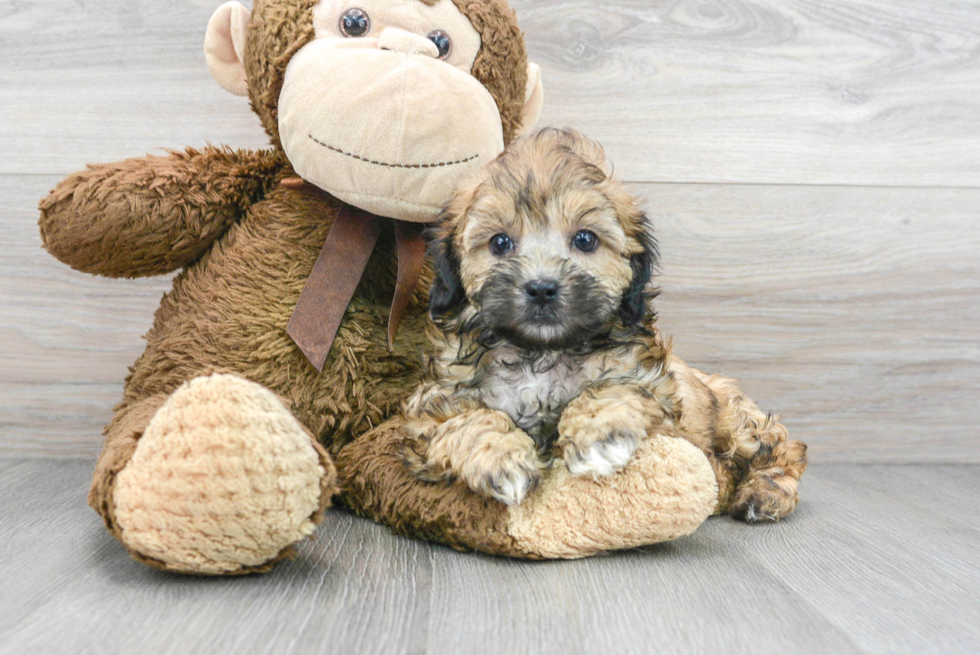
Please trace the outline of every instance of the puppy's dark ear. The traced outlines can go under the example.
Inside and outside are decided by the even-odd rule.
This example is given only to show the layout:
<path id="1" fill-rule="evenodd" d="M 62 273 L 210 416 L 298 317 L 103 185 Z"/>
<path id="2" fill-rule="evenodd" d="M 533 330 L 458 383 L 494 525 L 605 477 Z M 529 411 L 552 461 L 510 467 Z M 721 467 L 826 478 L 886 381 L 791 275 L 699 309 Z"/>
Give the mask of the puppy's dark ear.
<path id="1" fill-rule="evenodd" d="M 647 314 L 649 301 L 657 295 L 656 291 L 652 291 L 648 287 L 659 262 L 659 255 L 658 244 L 652 233 L 652 229 L 647 218 L 643 216 L 640 222 L 643 227 L 640 238 L 642 247 L 642 251 L 631 256 L 632 279 L 630 285 L 623 295 L 622 302 L 619 314 L 621 319 L 626 326 L 634 326 L 640 324 Z"/>
<path id="2" fill-rule="evenodd" d="M 451 236 L 447 235 L 430 242 L 430 249 L 433 255 L 433 266 L 435 275 L 429 297 L 429 308 L 430 316 L 434 319 L 438 319 L 459 308 L 465 299 L 465 293 L 459 271 L 459 261 L 451 241 Z"/>
<path id="3" fill-rule="evenodd" d="M 456 228 L 464 219 L 482 182 L 482 173 L 473 179 L 457 187 L 448 203 L 441 213 L 435 225 L 427 231 L 430 252 L 432 256 L 435 277 L 430 291 L 429 310 L 431 318 L 438 319 L 460 308 L 466 300 L 466 294 L 460 275 L 460 261 L 453 242 Z"/>

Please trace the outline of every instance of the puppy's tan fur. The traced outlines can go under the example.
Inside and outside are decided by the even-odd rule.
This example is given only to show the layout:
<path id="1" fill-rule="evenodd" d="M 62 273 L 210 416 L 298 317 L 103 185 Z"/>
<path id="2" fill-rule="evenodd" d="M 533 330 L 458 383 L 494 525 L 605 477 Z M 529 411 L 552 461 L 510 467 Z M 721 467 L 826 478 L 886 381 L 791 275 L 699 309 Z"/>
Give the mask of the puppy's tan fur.
<path id="1" fill-rule="evenodd" d="M 656 328 L 652 301 L 657 291 L 650 274 L 656 263 L 656 247 L 648 221 L 624 186 L 613 177 L 601 147 L 572 131 L 547 130 L 516 142 L 472 182 L 459 189 L 434 232 L 437 274 L 430 305 L 436 327 L 430 335 L 439 350 L 429 367 L 429 376 L 404 406 L 411 440 L 404 457 L 409 468 L 422 479 L 436 481 L 460 478 L 476 491 L 512 505 L 522 501 L 554 457 L 561 457 L 573 475 L 607 476 L 626 466 L 638 443 L 660 427 L 671 428 L 699 447 L 711 461 L 719 483 L 719 510 L 750 521 L 777 520 L 793 511 L 798 501 L 797 486 L 807 464 L 805 444 L 788 440 L 785 428 L 742 395 L 734 381 L 701 373 L 672 354 L 669 341 Z M 557 298 L 539 323 L 521 319 L 543 313 L 523 295 L 524 284 L 542 277 L 560 282 Z M 589 253 L 574 247 L 575 235 L 584 229 L 598 235 L 599 247 Z M 514 248 L 504 254 L 491 252 L 490 241 L 502 233 L 513 239 Z"/>

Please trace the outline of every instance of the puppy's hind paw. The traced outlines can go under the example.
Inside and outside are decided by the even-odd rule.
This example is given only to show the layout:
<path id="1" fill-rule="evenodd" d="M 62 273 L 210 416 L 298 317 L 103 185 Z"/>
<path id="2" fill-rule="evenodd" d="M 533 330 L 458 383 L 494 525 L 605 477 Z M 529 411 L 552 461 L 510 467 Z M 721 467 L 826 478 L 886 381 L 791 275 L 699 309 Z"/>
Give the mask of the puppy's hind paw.
<path id="1" fill-rule="evenodd" d="M 638 440 L 634 436 L 617 434 L 582 448 L 578 447 L 571 443 L 567 444 L 564 450 L 564 458 L 569 471 L 575 476 L 583 476 L 600 477 L 609 476 L 624 468 L 632 457 L 638 444 Z"/>
<path id="2" fill-rule="evenodd" d="M 730 514 L 734 517 L 748 523 L 777 522 L 779 518 L 771 514 L 767 513 L 760 502 L 755 500 L 746 500 L 733 505 L 730 510 Z"/>
<path id="3" fill-rule="evenodd" d="M 797 479 L 784 473 L 784 468 L 771 468 L 764 471 L 757 471 L 749 475 L 740 485 L 728 511 L 735 518 L 751 523 L 776 522 L 793 512 L 798 501 Z"/>

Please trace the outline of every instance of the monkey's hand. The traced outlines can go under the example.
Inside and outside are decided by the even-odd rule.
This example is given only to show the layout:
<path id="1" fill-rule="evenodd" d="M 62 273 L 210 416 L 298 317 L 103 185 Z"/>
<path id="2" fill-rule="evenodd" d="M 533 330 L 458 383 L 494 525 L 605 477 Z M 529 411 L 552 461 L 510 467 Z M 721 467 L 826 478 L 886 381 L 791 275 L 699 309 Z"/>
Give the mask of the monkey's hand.
<path id="1" fill-rule="evenodd" d="M 417 436 L 404 454 L 406 466 L 419 478 L 428 481 L 448 481 L 458 478 L 478 493 L 492 497 L 508 505 L 518 505 L 540 480 L 543 466 L 537 454 L 534 441 L 514 424 L 510 417 L 501 411 L 486 409 L 472 409 L 451 418 L 440 424 L 424 426 L 416 422 L 409 421 L 409 431 Z"/>
<path id="2" fill-rule="evenodd" d="M 283 156 L 275 151 L 237 151 L 210 147 L 200 150 L 189 149 L 164 156 L 151 156 L 92 166 L 65 179 L 41 203 L 39 225 L 44 246 L 56 258 L 78 270 L 110 277 L 133 277 L 163 274 L 186 266 L 195 260 L 276 183 L 276 174 L 286 165 Z"/>
<path id="3" fill-rule="evenodd" d="M 567 405 L 558 424 L 559 439 L 557 443 L 562 452 L 567 467 L 573 475 L 598 477 L 611 475 L 626 466 L 640 442 L 647 436 L 647 426 L 650 416 L 649 405 L 652 401 L 636 387 L 627 385 L 612 385 L 587 390 Z"/>

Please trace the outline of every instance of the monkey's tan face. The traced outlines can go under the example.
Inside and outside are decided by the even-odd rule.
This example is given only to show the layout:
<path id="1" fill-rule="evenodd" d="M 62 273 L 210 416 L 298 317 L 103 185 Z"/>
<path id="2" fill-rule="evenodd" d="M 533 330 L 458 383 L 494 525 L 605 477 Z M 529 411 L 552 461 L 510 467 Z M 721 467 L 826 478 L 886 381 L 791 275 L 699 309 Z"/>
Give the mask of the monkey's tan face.
<path id="1" fill-rule="evenodd" d="M 504 148 L 500 113 L 492 96 L 470 72 L 481 48 L 480 35 L 451 0 L 441 0 L 431 6 L 417 0 L 323 0 L 313 11 L 316 39 L 300 49 L 288 64 L 279 103 L 279 129 L 282 145 L 297 174 L 344 201 L 380 215 L 421 222 L 433 220 L 456 184 L 494 159 Z"/>
<path id="2" fill-rule="evenodd" d="M 607 331 L 634 279 L 633 256 L 643 252 L 641 215 L 617 182 L 608 179 L 603 171 L 569 152 L 539 145 L 537 150 L 518 144 L 512 156 L 498 160 L 474 191 L 467 211 L 459 217 L 455 232 L 455 247 L 459 261 L 459 276 L 467 296 L 478 311 L 482 325 L 517 346 L 528 349 L 565 349 L 578 346 Z"/>

